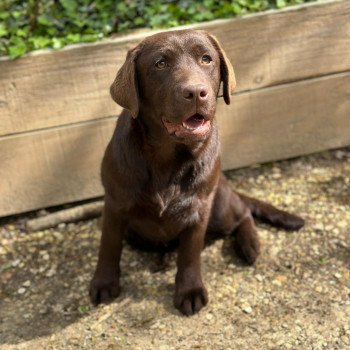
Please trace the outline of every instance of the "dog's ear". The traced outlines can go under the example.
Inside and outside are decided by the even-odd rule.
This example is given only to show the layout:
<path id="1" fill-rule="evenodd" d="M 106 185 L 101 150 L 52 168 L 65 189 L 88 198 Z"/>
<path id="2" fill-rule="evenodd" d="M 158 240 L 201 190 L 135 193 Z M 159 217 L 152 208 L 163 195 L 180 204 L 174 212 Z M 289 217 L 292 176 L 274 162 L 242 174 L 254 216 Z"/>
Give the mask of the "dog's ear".
<path id="1" fill-rule="evenodd" d="M 110 92 L 111 96 L 115 102 L 124 108 L 130 111 L 133 118 L 136 118 L 139 112 L 139 103 L 138 88 L 136 70 L 136 64 L 135 62 L 140 50 L 138 46 L 133 49 L 128 51 L 125 62 L 119 70 L 114 81 L 110 87 Z"/>
<path id="2" fill-rule="evenodd" d="M 230 96 L 233 92 L 236 86 L 236 81 L 234 71 L 231 63 L 227 57 L 225 51 L 221 47 L 218 41 L 214 36 L 207 34 L 212 44 L 218 52 L 220 60 L 220 66 L 221 80 L 223 83 L 223 95 L 225 103 L 229 105 L 230 103 Z"/>

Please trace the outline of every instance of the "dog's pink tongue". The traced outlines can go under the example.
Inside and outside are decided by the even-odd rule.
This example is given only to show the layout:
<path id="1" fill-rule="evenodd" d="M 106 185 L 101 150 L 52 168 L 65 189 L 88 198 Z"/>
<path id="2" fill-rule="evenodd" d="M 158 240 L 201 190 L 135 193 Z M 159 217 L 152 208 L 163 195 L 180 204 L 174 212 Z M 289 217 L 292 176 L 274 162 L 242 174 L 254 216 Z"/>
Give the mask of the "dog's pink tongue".
<path id="1" fill-rule="evenodd" d="M 202 126 L 204 123 L 204 119 L 202 116 L 198 115 L 194 115 L 183 122 L 183 126 L 184 126 L 190 129 L 195 129 Z"/>

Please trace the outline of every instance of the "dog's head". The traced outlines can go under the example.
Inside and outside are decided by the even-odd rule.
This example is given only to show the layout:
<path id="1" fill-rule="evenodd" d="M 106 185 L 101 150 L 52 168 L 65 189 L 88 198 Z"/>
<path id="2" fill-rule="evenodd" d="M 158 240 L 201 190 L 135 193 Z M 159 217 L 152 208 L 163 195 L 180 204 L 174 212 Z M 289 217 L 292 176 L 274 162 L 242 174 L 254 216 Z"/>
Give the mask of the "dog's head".
<path id="1" fill-rule="evenodd" d="M 203 31 L 187 30 L 165 32 L 153 35 L 145 39 L 133 49 L 128 52 L 125 62 L 118 72 L 110 90 L 112 97 L 116 103 L 129 110 L 134 118 L 146 116 L 162 128 L 168 134 L 178 140 L 187 139 L 203 139 L 209 134 L 216 109 L 216 101 L 221 81 L 223 85 L 223 95 L 226 103 L 230 104 L 230 96 L 235 87 L 235 80 L 233 68 L 217 40 L 212 36 Z"/>

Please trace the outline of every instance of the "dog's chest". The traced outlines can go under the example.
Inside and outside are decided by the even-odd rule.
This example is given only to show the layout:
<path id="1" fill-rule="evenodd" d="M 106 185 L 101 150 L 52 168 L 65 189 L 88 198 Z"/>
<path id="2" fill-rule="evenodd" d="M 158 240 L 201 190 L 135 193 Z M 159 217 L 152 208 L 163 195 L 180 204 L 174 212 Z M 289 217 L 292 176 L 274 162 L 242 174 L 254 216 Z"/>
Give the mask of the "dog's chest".
<path id="1" fill-rule="evenodd" d="M 162 217 L 165 215 L 175 215 L 179 212 L 190 209 L 197 200 L 199 180 L 201 178 L 202 168 L 200 165 L 191 165 L 178 169 L 172 171 L 167 174 L 161 173 L 151 173 L 148 181 L 140 190 L 140 203 L 145 204 L 146 201 L 149 210 L 158 217 Z"/>
<path id="2" fill-rule="evenodd" d="M 203 202 L 195 191 L 184 191 L 180 184 L 172 184 L 164 188 L 154 191 L 150 188 L 142 193 L 129 213 L 129 224 L 135 231 L 147 238 L 158 241 L 167 241 L 176 238 L 179 233 L 188 226 L 192 226 L 199 222 L 202 203 Z"/>
<path id="3" fill-rule="evenodd" d="M 172 201 L 168 203 L 158 203 L 158 205 L 151 208 L 139 207 L 135 207 L 135 215 L 132 216 L 129 221 L 129 225 L 139 234 L 150 240 L 166 242 L 175 239 L 186 228 L 200 222 L 199 208 L 195 204 L 198 200 L 195 198 L 180 199 L 182 200 Z"/>
<path id="4" fill-rule="evenodd" d="M 152 195 L 151 197 L 154 205 L 152 209 L 153 213 L 159 218 L 172 216 L 175 217 L 180 216 L 182 212 L 186 211 L 188 212 L 196 208 L 198 200 L 197 196 L 193 193 L 182 192 L 179 185 L 172 185 L 167 188 Z"/>
<path id="5" fill-rule="evenodd" d="M 174 220 L 180 216 L 184 219 L 184 212 L 190 214 L 190 211 L 197 210 L 200 202 L 197 193 L 194 191 L 184 191 L 179 184 L 173 184 L 164 188 L 156 190 L 149 189 L 144 191 L 136 202 L 135 205 L 136 208 L 142 208 L 144 213 L 151 217 L 157 218 L 161 220 L 166 219 L 170 219 Z"/>

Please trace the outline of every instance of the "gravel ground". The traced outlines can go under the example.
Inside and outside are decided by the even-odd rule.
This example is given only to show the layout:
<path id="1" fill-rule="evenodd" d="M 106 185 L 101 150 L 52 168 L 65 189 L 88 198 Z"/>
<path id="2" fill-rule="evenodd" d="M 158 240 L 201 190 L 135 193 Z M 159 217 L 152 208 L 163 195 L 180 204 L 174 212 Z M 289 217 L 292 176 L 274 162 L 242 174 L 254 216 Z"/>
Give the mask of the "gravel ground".
<path id="1" fill-rule="evenodd" d="M 65 225 L 52 229 L 29 234 L 20 229 L 27 217 L 4 219 L 0 222 L 0 349 L 143 349 L 350 349 L 350 147 L 338 150 L 226 173 L 235 188 L 301 215 L 307 220 L 306 227 L 299 232 L 290 233 L 258 224 L 262 245 L 262 253 L 255 267 L 247 267 L 232 254 L 230 239 L 219 239 L 205 249 L 202 256 L 203 277 L 209 292 L 209 305 L 198 314 L 189 318 L 181 316 L 172 306 L 175 266 L 162 273 L 151 273 L 157 257 L 151 253 L 139 252 L 127 246 L 122 255 L 122 294 L 114 303 L 94 308 L 89 303 L 87 288 L 97 260 L 97 251 L 100 233 L 98 220 Z"/>

